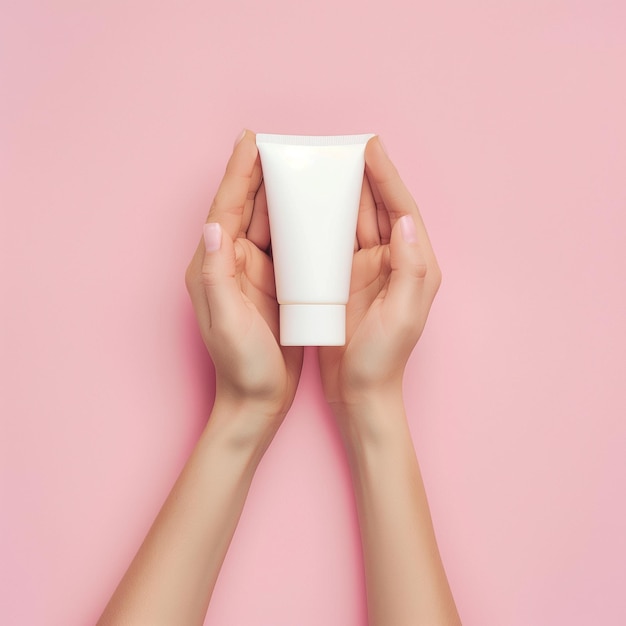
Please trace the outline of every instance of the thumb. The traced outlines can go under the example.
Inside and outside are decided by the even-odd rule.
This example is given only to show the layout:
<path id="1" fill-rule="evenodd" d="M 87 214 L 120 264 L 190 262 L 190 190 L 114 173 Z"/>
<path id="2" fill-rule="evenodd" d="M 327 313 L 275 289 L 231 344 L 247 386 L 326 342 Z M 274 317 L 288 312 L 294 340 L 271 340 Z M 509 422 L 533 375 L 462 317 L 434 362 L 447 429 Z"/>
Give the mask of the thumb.
<path id="1" fill-rule="evenodd" d="M 209 222 L 204 225 L 205 254 L 202 269 L 202 277 L 211 319 L 211 327 L 226 322 L 232 323 L 239 311 L 243 300 L 239 286 L 235 278 L 235 250 L 233 241 L 228 233 L 223 230 L 218 222 Z"/>
<path id="2" fill-rule="evenodd" d="M 390 265 L 391 269 L 390 280 L 385 302 L 396 315 L 406 315 L 408 319 L 415 320 L 419 310 L 420 298 L 427 272 L 427 266 L 425 258 L 418 242 L 415 221 L 411 214 L 407 214 L 398 219 L 392 229 L 390 241 Z"/>

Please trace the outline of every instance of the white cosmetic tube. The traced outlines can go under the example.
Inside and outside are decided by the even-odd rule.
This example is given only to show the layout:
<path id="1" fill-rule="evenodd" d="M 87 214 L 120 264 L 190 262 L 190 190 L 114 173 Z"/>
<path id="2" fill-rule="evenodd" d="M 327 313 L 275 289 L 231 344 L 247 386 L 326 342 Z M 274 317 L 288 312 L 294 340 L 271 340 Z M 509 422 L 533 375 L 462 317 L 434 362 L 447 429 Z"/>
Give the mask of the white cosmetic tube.
<path id="1" fill-rule="evenodd" d="M 280 344 L 285 345 L 345 345 L 346 305 L 349 295 L 352 261 L 360 197 L 363 179 L 365 145 L 374 134 L 334 136 L 308 136 L 257 134 L 256 141 L 260 155 L 267 199 L 277 296 L 280 307 Z"/>

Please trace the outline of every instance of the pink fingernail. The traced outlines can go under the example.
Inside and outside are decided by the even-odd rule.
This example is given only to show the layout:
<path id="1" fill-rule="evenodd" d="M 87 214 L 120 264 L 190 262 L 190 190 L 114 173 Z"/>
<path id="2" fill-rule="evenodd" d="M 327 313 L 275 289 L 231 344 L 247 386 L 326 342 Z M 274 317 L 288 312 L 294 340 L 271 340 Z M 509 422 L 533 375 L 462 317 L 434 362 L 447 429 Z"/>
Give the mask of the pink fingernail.
<path id="1" fill-rule="evenodd" d="M 417 243 L 417 235 L 415 223 L 414 218 L 410 215 L 405 215 L 399 219 L 401 231 L 402 236 L 405 242 L 410 243 Z"/>
<path id="2" fill-rule="evenodd" d="M 233 149 L 242 141 L 246 134 L 246 129 L 244 129 L 237 138 L 234 143 L 233 148 Z"/>
<path id="3" fill-rule="evenodd" d="M 211 222 L 204 225 L 204 236 L 205 248 L 207 252 L 214 252 L 220 249 L 221 243 L 221 228 L 219 223 L 215 222 Z"/>

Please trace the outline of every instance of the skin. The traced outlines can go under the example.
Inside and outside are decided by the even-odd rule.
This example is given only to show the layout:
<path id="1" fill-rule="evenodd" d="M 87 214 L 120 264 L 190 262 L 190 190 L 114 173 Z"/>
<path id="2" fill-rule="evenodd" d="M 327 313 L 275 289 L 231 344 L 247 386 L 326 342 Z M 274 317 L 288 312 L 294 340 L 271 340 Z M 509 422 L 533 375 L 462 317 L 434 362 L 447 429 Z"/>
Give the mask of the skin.
<path id="1" fill-rule="evenodd" d="M 255 470 L 293 402 L 302 366 L 303 348 L 279 346 L 278 317 L 265 194 L 254 133 L 247 130 L 237 142 L 212 205 L 201 241 L 187 270 L 186 281 L 202 336 L 216 368 L 216 393 L 213 409 L 203 433 L 144 541 L 99 620 L 98 625 L 202 625 L 216 580 L 245 503 Z M 406 362 L 422 331 L 441 276 L 417 207 L 376 137 L 368 143 L 347 316 L 347 345 L 319 349 L 320 372 L 326 397 L 336 417 L 351 467 L 362 536 L 370 626 L 460 624 L 437 547 L 426 497 L 406 419 L 402 397 L 402 379 Z"/>
<path id="2" fill-rule="evenodd" d="M 441 282 L 441 273 L 416 204 L 376 137 L 368 143 L 366 150 L 366 173 L 363 184 L 347 314 L 347 337 L 345 346 L 319 348 L 320 368 L 325 395 L 337 419 L 352 473 L 364 558 L 369 622 L 370 626 L 397 625 L 459 625 L 460 621 L 438 550 L 424 486 L 406 418 L 402 392 L 403 375 L 407 361 L 424 328 L 430 308 Z"/>

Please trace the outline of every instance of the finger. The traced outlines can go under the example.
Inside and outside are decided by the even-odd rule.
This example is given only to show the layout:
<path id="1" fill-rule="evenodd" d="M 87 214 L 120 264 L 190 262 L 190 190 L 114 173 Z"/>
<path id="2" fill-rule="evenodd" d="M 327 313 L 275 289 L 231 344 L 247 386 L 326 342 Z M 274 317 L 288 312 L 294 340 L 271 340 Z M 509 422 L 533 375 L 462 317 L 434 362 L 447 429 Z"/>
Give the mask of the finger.
<path id="1" fill-rule="evenodd" d="M 229 234 L 224 230 L 218 222 L 204 224 L 204 233 L 205 253 L 202 268 L 202 279 L 211 318 L 211 327 L 224 324 L 237 325 L 242 310 L 243 298 L 235 277 L 236 268 L 234 244 Z"/>
<path id="2" fill-rule="evenodd" d="M 375 213 L 377 222 L 377 228 L 379 235 L 381 244 L 389 244 L 391 233 L 391 225 L 388 212 L 380 193 L 376 185 L 373 180 L 370 180 L 366 170 L 366 175 L 368 178 L 372 195 L 376 209 Z"/>
<path id="3" fill-rule="evenodd" d="M 360 200 L 357 224 L 357 234 L 358 246 L 361 248 L 368 248 L 381 244 L 377 215 L 377 208 L 367 176 L 364 174 Z"/>
<path id="4" fill-rule="evenodd" d="M 416 227 L 418 240 L 424 251 L 428 254 L 432 253 L 430 242 L 423 222 L 416 203 L 401 179 L 397 170 L 385 152 L 377 136 L 368 142 L 365 153 L 366 170 L 378 206 L 384 206 L 388 215 L 390 226 L 393 227 L 396 221 L 405 214 L 412 214 Z"/>
<path id="5" fill-rule="evenodd" d="M 370 185 L 376 208 L 376 213 L 377 227 L 379 234 L 381 244 L 389 244 L 391 233 L 391 225 L 387 209 L 376 186 L 370 183 Z"/>
<path id="6" fill-rule="evenodd" d="M 261 250 L 268 251 L 270 240 L 270 231 L 266 196 L 264 183 L 262 181 L 254 200 L 254 205 L 249 225 L 247 231 L 247 238 Z"/>
<path id="7" fill-rule="evenodd" d="M 245 130 L 243 137 L 238 141 L 228 162 L 225 173 L 213 201 L 207 220 L 209 222 L 219 222 L 224 230 L 233 239 L 244 235 L 251 215 L 256 191 L 261 181 L 261 171 L 254 133 Z"/>
<path id="8" fill-rule="evenodd" d="M 252 304 L 264 320 L 278 341 L 279 334 L 278 305 L 276 299 L 276 294 L 273 267 L 271 259 L 250 241 L 246 239 L 240 238 L 235 243 L 236 269 L 237 275 L 242 275 L 242 297 L 244 301 Z"/>
<path id="9" fill-rule="evenodd" d="M 197 247 L 193 257 L 186 271 L 185 277 L 185 281 L 200 327 L 203 337 L 210 327 L 210 315 L 203 283 L 201 270 L 205 254 L 205 244 L 202 238 Z"/>
<path id="10" fill-rule="evenodd" d="M 254 213 L 256 202 L 256 197 L 263 182 L 263 181 L 260 157 L 257 152 L 257 155 L 253 169 L 250 186 L 244 206 L 244 210 L 242 220 L 242 233 L 247 233 L 249 229 Z"/>
<path id="11" fill-rule="evenodd" d="M 391 271 L 387 293 L 385 299 L 385 307 L 394 312 L 394 316 L 401 319 L 410 324 L 419 324 L 419 320 L 415 316 L 418 311 L 422 314 L 427 314 L 428 310 L 423 311 L 424 303 L 424 295 L 428 297 L 428 308 L 438 288 L 440 280 L 438 267 L 435 262 L 431 267 L 418 239 L 416 225 L 412 215 L 406 214 L 397 220 L 393 228 L 389 250 L 389 259 Z"/>
<path id="12" fill-rule="evenodd" d="M 272 262 L 268 256 L 258 249 L 258 248 L 252 241 L 241 238 L 234 243 L 235 253 L 235 271 L 236 275 L 245 275 L 245 292 L 254 302 L 254 297 L 250 295 L 256 293 L 269 297 L 275 301 L 276 297 L 276 291 L 273 266 Z"/>

